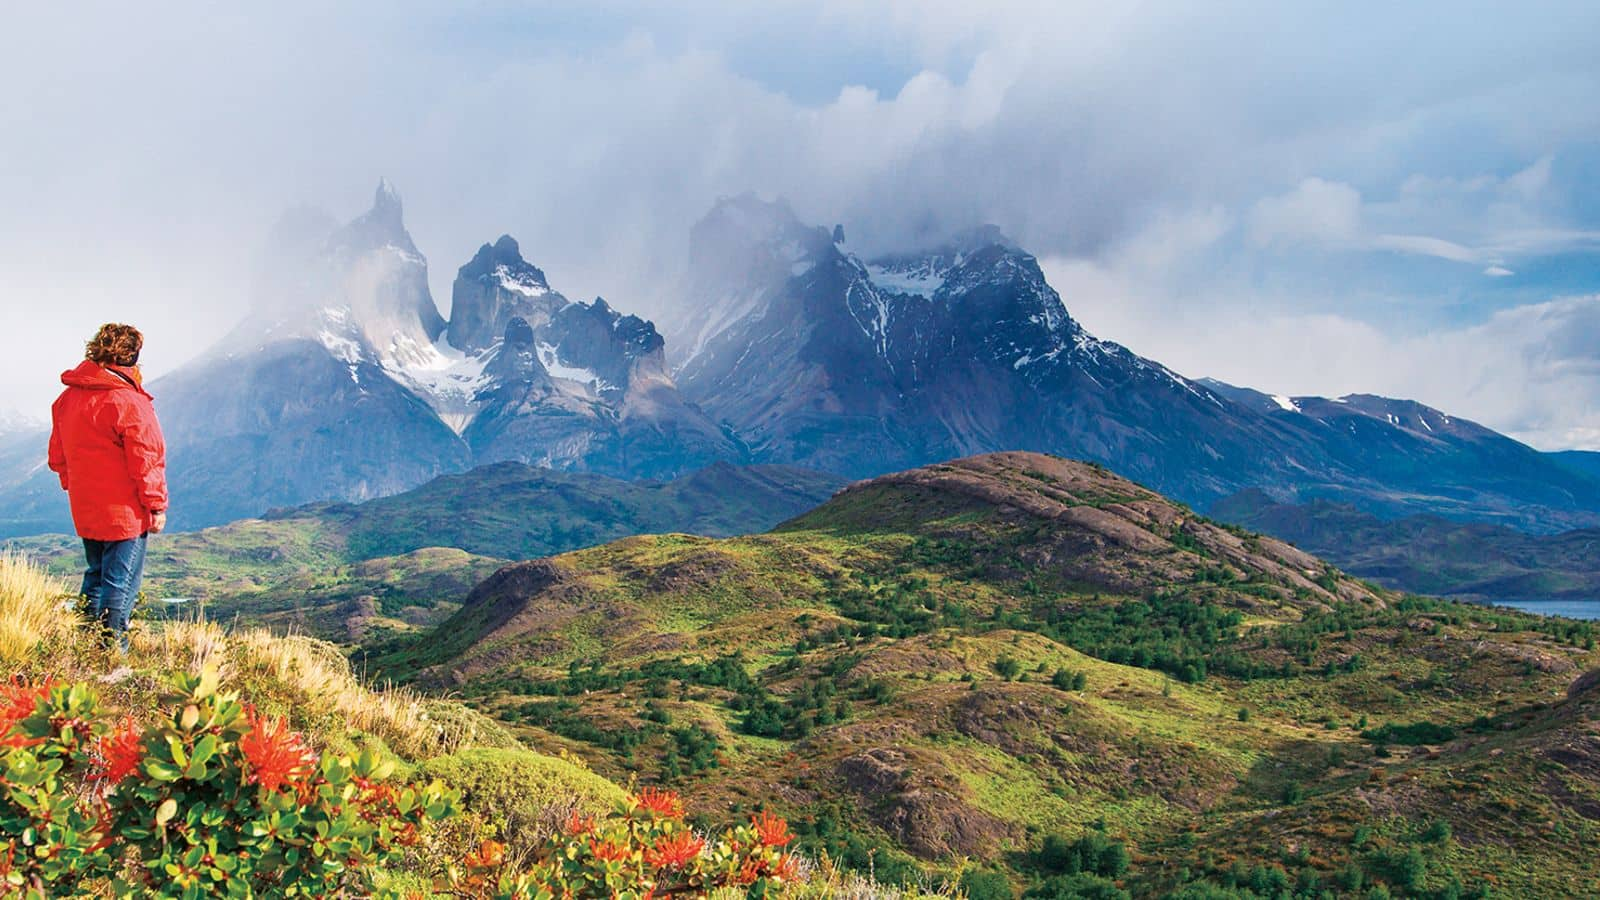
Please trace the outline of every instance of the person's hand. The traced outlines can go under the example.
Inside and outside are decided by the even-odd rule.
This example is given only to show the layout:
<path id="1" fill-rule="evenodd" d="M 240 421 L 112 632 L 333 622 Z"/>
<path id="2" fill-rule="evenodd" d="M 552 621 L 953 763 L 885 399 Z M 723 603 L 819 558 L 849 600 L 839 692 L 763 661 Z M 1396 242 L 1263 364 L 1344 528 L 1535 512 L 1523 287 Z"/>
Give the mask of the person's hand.
<path id="1" fill-rule="evenodd" d="M 153 514 L 150 529 L 150 533 L 161 533 L 165 529 L 167 521 L 167 515 L 165 510 L 158 511 Z"/>

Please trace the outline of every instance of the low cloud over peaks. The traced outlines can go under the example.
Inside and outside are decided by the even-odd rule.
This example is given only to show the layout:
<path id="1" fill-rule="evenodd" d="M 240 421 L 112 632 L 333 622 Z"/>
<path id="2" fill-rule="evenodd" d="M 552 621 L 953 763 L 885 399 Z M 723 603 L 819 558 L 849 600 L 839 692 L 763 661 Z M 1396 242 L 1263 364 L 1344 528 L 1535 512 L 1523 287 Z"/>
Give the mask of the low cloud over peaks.
<path id="1" fill-rule="evenodd" d="M 6 360 L 0 405 L 37 407 L 92 325 L 117 317 L 147 324 L 157 370 L 199 350 L 243 315 L 252 260 L 283 209 L 307 201 L 347 219 L 360 211 L 378 174 L 394 179 L 441 305 L 454 272 L 482 242 L 514 233 L 528 257 L 577 296 L 604 295 L 620 308 L 654 315 L 682 272 L 690 227 L 720 195 L 787 196 L 805 222 L 844 223 L 854 251 L 894 249 L 989 222 L 1057 268 L 1065 302 L 1091 326 L 1161 359 L 1166 323 L 1201 314 L 1217 324 L 1215 347 L 1186 354 L 1196 366 L 1255 354 L 1228 336 L 1264 320 L 1345 321 L 1384 335 L 1488 327 L 1499 313 L 1600 290 L 1552 259 L 1600 247 L 1599 181 L 1600 68 L 1591 49 L 1600 9 L 1576 2 L 1541 17 L 1433 4 L 1311 10 L 1265 3 L 1182 8 L 1030 3 L 779 3 L 730 13 L 720 4 L 285 4 L 219 13 L 196 4 L 45 6 L 14 13 L 0 67 L 14 98 L 0 142 L 0 287 L 8 297 L 47 298 L 53 312 L 35 340 Z M 1426 388 L 1382 368 L 1351 370 L 1337 328 L 1306 342 L 1305 356 L 1263 365 L 1259 382 L 1330 392 L 1345 384 L 1406 394 Z M 1496 424 L 1490 407 L 1452 410 Z"/>

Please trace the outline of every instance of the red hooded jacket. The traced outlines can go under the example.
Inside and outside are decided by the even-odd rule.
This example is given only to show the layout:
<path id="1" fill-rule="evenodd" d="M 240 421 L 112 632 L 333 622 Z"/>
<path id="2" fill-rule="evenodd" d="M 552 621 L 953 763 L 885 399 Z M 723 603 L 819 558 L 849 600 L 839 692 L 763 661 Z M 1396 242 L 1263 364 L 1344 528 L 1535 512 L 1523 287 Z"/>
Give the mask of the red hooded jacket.
<path id="1" fill-rule="evenodd" d="M 137 537 L 149 532 L 154 514 L 167 509 L 168 499 L 165 475 L 165 444 L 150 396 L 143 388 L 137 368 L 106 366 L 87 360 L 60 377 L 66 388 L 53 405 L 48 464 L 68 492 L 75 528 L 82 538 L 112 542 Z"/>

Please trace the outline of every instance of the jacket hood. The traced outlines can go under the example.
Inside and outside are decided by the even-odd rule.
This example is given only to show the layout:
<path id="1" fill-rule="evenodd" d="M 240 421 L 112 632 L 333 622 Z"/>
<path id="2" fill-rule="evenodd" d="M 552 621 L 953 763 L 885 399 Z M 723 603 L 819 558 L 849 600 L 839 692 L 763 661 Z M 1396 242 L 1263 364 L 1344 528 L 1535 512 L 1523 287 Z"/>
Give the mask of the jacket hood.
<path id="1" fill-rule="evenodd" d="M 137 367 L 112 366 L 102 365 L 90 360 L 85 360 L 76 367 L 61 374 L 61 382 L 70 387 L 79 387 L 94 390 L 132 389 L 150 397 L 142 385 L 142 376 Z"/>

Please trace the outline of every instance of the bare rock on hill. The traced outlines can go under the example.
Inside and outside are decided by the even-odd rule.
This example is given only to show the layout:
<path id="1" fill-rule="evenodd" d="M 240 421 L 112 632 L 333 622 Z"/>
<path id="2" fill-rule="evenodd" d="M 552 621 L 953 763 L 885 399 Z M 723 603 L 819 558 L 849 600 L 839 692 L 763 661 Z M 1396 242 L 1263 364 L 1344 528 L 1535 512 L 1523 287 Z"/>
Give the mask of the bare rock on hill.
<path id="1" fill-rule="evenodd" d="M 1600 686 L 1600 669 L 1595 669 L 1584 673 L 1572 682 L 1567 691 L 1567 696 L 1570 701 L 1593 690 L 1596 686 Z"/>
<path id="2" fill-rule="evenodd" d="M 936 761 L 910 758 L 906 752 L 892 747 L 877 747 L 849 756 L 837 763 L 837 771 L 851 791 L 862 797 L 873 820 L 917 856 L 928 859 L 962 856 L 988 858 L 998 851 L 1001 842 L 1012 834 L 1007 824 L 978 808 L 966 795 L 966 789 Z"/>

